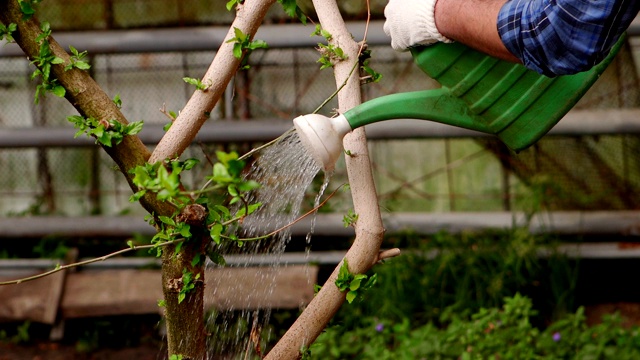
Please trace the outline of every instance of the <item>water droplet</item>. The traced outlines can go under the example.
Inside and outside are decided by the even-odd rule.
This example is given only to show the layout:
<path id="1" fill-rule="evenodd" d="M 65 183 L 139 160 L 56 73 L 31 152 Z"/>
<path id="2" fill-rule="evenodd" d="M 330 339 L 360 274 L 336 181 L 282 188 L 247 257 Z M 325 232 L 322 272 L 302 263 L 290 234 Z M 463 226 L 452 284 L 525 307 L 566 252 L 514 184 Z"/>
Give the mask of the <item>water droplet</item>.
<path id="1" fill-rule="evenodd" d="M 247 179 L 254 180 L 261 184 L 261 188 L 251 193 L 247 198 L 248 203 L 262 203 L 261 207 L 244 219 L 237 234 L 241 238 L 248 238 L 260 236 L 282 229 L 271 238 L 258 241 L 251 241 L 241 248 L 232 245 L 220 250 L 224 253 L 240 253 L 246 255 L 246 263 L 238 266 L 246 267 L 250 266 L 254 257 L 261 254 L 281 255 L 292 236 L 290 228 L 281 229 L 299 217 L 306 191 L 321 169 L 300 143 L 297 133 L 293 132 L 273 145 L 262 151 L 246 175 Z M 211 334 L 209 341 L 209 357 L 219 353 L 228 356 L 244 353 L 250 345 L 250 333 L 252 328 L 269 329 L 267 325 L 271 314 L 271 309 L 260 310 L 224 311 L 214 311 L 207 322 L 208 330 Z M 264 284 L 275 283 L 276 272 L 271 270 L 279 265 L 277 261 L 257 273 L 254 281 Z M 329 184 L 330 174 L 325 174 L 324 182 L 315 200 L 315 207 L 319 204 L 322 195 Z M 267 286 L 264 294 L 251 293 L 251 297 L 267 298 L 273 290 L 273 286 Z M 309 243 L 315 224 L 315 216 L 312 221 L 312 228 L 307 236 Z M 235 291 L 230 288 L 231 293 L 241 293 Z M 265 331 L 264 336 L 270 335 Z"/>

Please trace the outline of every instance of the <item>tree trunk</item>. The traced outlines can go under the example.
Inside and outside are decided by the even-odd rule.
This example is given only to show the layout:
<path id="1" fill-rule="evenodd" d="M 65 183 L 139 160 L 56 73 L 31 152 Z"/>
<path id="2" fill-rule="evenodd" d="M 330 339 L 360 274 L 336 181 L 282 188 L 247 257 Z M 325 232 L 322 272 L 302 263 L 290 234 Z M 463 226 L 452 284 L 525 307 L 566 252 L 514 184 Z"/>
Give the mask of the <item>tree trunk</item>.
<path id="1" fill-rule="evenodd" d="M 179 254 L 175 256 L 175 246 L 169 246 L 163 250 L 162 275 L 167 325 L 169 355 L 182 354 L 184 359 L 204 359 L 206 355 L 206 341 L 203 308 L 204 272 L 202 265 L 192 266 L 192 259 L 203 252 L 205 244 L 201 237 L 194 236 L 195 240 L 184 244 Z M 233 57 L 233 43 L 224 42 L 221 46 L 209 70 L 202 81 L 209 85 L 208 91 L 196 91 L 186 107 L 156 149 L 154 158 L 137 136 L 125 136 L 121 143 L 112 147 L 102 146 L 119 167 L 133 191 L 138 190 L 132 181 L 133 175 L 129 171 L 137 166 L 146 164 L 148 159 L 154 162 L 179 156 L 194 139 L 200 127 L 237 70 L 240 60 Z M 51 66 L 51 77 L 56 79 L 66 90 L 65 97 L 83 117 L 101 120 L 114 120 L 124 124 L 129 123 L 114 103 L 90 76 L 87 72 L 74 68 L 67 71 L 63 68 L 70 63 L 70 57 L 51 36 L 49 40 L 51 52 L 57 57 L 62 59 L 64 63 Z M 30 60 L 39 56 L 40 46 L 36 39 L 41 33 L 40 24 L 35 17 L 24 21 L 18 0 L 0 1 L 0 22 L 6 25 L 13 23 L 17 24 L 17 29 L 12 35 Z M 238 9 L 237 16 L 226 39 L 234 38 L 234 26 L 252 38 L 269 8 L 276 0 L 247 0 Z M 150 214 L 172 217 L 175 207 L 157 200 L 156 195 L 149 192 L 139 201 Z M 195 288 L 187 294 L 183 302 L 179 303 L 177 295 L 182 285 L 183 269 L 201 277 L 195 281 Z M 199 225 L 192 226 L 193 231 L 198 232 Z"/>

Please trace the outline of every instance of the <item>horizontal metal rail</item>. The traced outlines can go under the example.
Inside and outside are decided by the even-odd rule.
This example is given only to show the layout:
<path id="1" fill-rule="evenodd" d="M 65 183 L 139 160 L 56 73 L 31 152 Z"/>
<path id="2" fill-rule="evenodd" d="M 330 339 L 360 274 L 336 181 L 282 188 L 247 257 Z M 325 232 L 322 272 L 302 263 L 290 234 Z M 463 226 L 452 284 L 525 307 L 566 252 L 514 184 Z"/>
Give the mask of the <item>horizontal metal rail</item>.
<path id="1" fill-rule="evenodd" d="M 562 244 L 556 247 L 541 247 L 538 251 L 538 257 L 546 258 L 556 254 L 562 254 L 572 259 L 640 259 L 640 246 L 621 242 L 596 242 L 594 243 L 570 243 Z M 319 251 L 310 253 L 296 252 L 277 254 L 243 255 L 225 255 L 226 265 L 243 267 L 250 266 L 284 266 L 305 264 L 324 265 L 337 265 L 344 257 L 347 251 Z M 60 262 L 54 259 L 0 259 L 0 277 L 16 277 L 25 276 L 55 268 Z M 137 269 L 161 266 L 161 259 L 152 257 L 138 257 L 134 258 L 114 258 L 81 266 L 84 270 Z M 437 251 L 431 251 L 424 256 L 431 259 L 438 255 Z M 416 250 L 406 250 L 411 253 Z"/>
<path id="2" fill-rule="evenodd" d="M 618 134 L 640 134 L 640 109 L 602 109 L 598 110 L 572 110 L 550 131 L 550 135 L 572 136 Z M 210 121 L 203 126 L 196 137 L 195 142 L 211 143 L 263 142 L 275 139 L 292 127 L 292 121 L 277 119 L 260 119 L 248 121 Z M 487 135 L 474 131 L 428 121 L 404 119 L 398 119 L 391 121 L 366 125 L 367 138 L 373 140 L 432 138 L 457 138 L 487 136 Z M 0 148 L 64 147 L 92 146 L 96 141 L 87 137 L 73 138 L 75 130 L 70 127 L 0 128 Z M 139 135 L 144 143 L 150 145 L 156 145 L 164 134 L 161 124 L 147 124 Z"/>
<path id="3" fill-rule="evenodd" d="M 636 237 L 640 235 L 640 211 L 559 211 L 536 214 L 527 225 L 524 214 L 509 212 L 462 212 L 440 213 L 410 213 L 404 212 L 383 214 L 383 222 L 387 233 L 395 233 L 409 230 L 418 234 L 433 234 L 443 231 L 456 234 L 465 231 L 479 231 L 491 229 L 511 229 L 515 226 L 526 227 L 533 233 L 567 235 L 619 235 Z M 88 237 L 127 237 L 134 234 L 149 235 L 155 234 L 155 229 L 138 216 L 92 216 L 76 217 L 43 216 L 31 217 L 0 218 L 0 238 L 37 238 L 47 236 Z M 353 228 L 344 228 L 342 214 L 317 214 L 313 235 L 322 236 L 349 237 L 354 236 Z M 291 227 L 292 235 L 297 236 L 305 236 L 311 227 L 311 218 L 306 218 Z"/>
<path id="4" fill-rule="evenodd" d="M 81 51 L 87 51 L 91 54 L 107 54 L 130 53 L 209 51 L 216 51 L 227 36 L 230 27 L 216 26 L 193 27 L 158 29 L 115 30 L 105 31 L 54 32 L 54 37 L 66 50 L 70 44 Z M 313 31 L 312 27 L 299 24 L 283 24 L 279 25 L 262 25 L 254 37 L 266 42 L 270 48 L 293 48 L 314 47 L 324 39 L 310 36 Z M 367 44 L 372 45 L 390 45 L 390 39 L 383 33 L 383 21 L 372 21 L 367 31 Z M 10 43 L 0 47 L 0 57 L 7 57 L 24 56 L 23 52 L 16 44 Z M 363 39 L 365 28 L 365 22 L 348 22 L 347 26 L 356 39 Z"/>
<path id="5" fill-rule="evenodd" d="M 206 27 L 192 27 L 161 29 L 144 29 L 100 31 L 54 32 L 55 39 L 65 48 L 71 45 L 80 50 L 86 50 L 92 54 L 137 53 L 160 52 L 214 51 L 223 43 L 229 30 L 227 26 L 210 26 Z M 323 39 L 309 36 L 313 30 L 310 26 L 298 24 L 287 24 L 273 25 L 267 24 L 261 26 L 254 38 L 266 41 L 270 48 L 290 48 L 313 47 Z M 367 32 L 367 44 L 372 45 L 390 45 L 390 39 L 383 31 L 383 21 L 379 20 L 370 22 Z M 24 56 L 18 45 L 12 44 L 3 45 L 0 41 L 0 57 Z M 363 39 L 366 26 L 364 22 L 348 22 L 347 26 L 357 41 Z M 640 22 L 634 20 L 627 32 L 631 36 L 640 36 Z"/>

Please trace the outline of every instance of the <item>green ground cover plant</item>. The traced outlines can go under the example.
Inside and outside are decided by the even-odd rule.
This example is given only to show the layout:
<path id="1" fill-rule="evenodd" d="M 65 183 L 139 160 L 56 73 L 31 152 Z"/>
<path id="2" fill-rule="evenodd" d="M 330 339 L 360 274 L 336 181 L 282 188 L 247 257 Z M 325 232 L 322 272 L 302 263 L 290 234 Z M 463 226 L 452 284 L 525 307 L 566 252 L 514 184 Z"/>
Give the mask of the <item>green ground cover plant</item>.
<path id="1" fill-rule="evenodd" d="M 529 298 L 518 294 L 504 299 L 504 305 L 499 308 L 483 308 L 470 316 L 454 316 L 446 327 L 438 327 L 432 323 L 412 328 L 407 318 L 398 323 L 371 317 L 362 320 L 367 325 L 344 333 L 339 327 L 328 328 L 311 348 L 307 359 L 408 359 L 450 359 L 454 360 L 493 359 L 640 359 L 640 330 L 636 327 L 623 329 L 620 315 L 605 316 L 602 323 L 592 327 L 587 326 L 583 307 L 574 313 L 566 315 L 543 330 L 534 326 L 531 320 L 536 314 Z"/>
<path id="2" fill-rule="evenodd" d="M 575 311 L 574 296 L 580 262 L 555 251 L 557 239 L 546 235 L 533 235 L 523 228 L 514 228 L 506 230 L 456 234 L 440 233 L 427 238 L 410 233 L 391 235 L 387 237 L 385 246 L 404 248 L 402 256 L 389 260 L 382 266 L 375 267 L 372 271 L 377 273 L 377 284 L 367 293 L 365 301 L 359 301 L 341 310 L 333 321 L 349 328 L 359 326 L 359 318 L 372 315 L 398 322 L 411 318 L 412 325 L 433 322 L 438 325 L 447 323 L 452 314 L 469 315 L 481 309 L 501 306 L 505 297 L 514 295 L 518 292 L 532 299 L 538 313 L 533 320 L 538 325 L 548 323 L 562 314 Z M 540 256 L 543 249 L 546 256 Z"/>
<path id="3" fill-rule="evenodd" d="M 606 317 L 602 325 L 592 328 L 587 327 L 583 308 L 576 308 L 574 301 L 580 260 L 570 259 L 556 251 L 557 239 L 544 235 L 531 234 L 527 229 L 515 227 L 509 230 L 458 234 L 441 233 L 427 238 L 409 233 L 387 236 L 386 245 L 405 248 L 403 255 L 373 269 L 377 275 L 377 284 L 366 294 L 364 301 L 356 301 L 340 310 L 331 325 L 304 356 L 313 359 L 594 359 L 603 358 L 630 359 L 640 355 L 640 338 L 636 329 L 622 329 L 619 315 Z"/>

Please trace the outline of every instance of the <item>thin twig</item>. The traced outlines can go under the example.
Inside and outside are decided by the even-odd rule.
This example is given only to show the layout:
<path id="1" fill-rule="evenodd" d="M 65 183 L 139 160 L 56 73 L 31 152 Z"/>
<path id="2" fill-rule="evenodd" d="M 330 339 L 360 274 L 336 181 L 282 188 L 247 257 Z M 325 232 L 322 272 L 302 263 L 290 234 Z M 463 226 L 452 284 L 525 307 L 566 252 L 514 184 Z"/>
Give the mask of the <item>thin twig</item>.
<path id="1" fill-rule="evenodd" d="M 155 244 L 134 246 L 114 252 L 113 253 L 96 258 L 74 263 L 56 267 L 55 269 L 39 274 L 20 279 L 0 282 L 0 286 L 5 285 L 17 284 L 42 278 L 63 270 L 105 260 L 112 257 L 123 254 L 130 251 L 144 249 L 150 249 L 169 245 L 184 241 L 186 239 L 177 239 L 169 241 Z"/>
<path id="2" fill-rule="evenodd" d="M 350 71 L 348 76 L 342 84 L 322 103 L 313 111 L 313 115 L 317 113 L 330 101 L 345 87 L 347 83 L 354 71 L 357 67 L 359 63 L 359 59 L 357 59 L 354 64 Z"/>
<path id="3" fill-rule="evenodd" d="M 287 136 L 295 131 L 295 128 L 291 128 L 275 139 L 258 147 L 251 150 L 238 158 L 238 160 L 243 160 L 245 159 L 254 153 L 274 144 Z"/>
<path id="4" fill-rule="evenodd" d="M 285 225 L 275 230 L 268 234 L 262 236 L 251 238 L 245 238 L 237 239 L 237 241 L 255 241 L 265 239 L 274 235 L 280 232 L 289 228 L 308 216 L 314 213 L 326 203 L 330 199 L 343 187 L 347 184 L 343 184 L 338 187 L 329 195 L 320 204 L 294 220 L 288 224 Z"/>
<path id="5" fill-rule="evenodd" d="M 167 104 L 163 103 L 162 108 L 159 109 L 161 113 L 162 113 L 167 117 L 169 118 L 172 123 L 175 119 L 166 109 L 166 105 Z"/>

